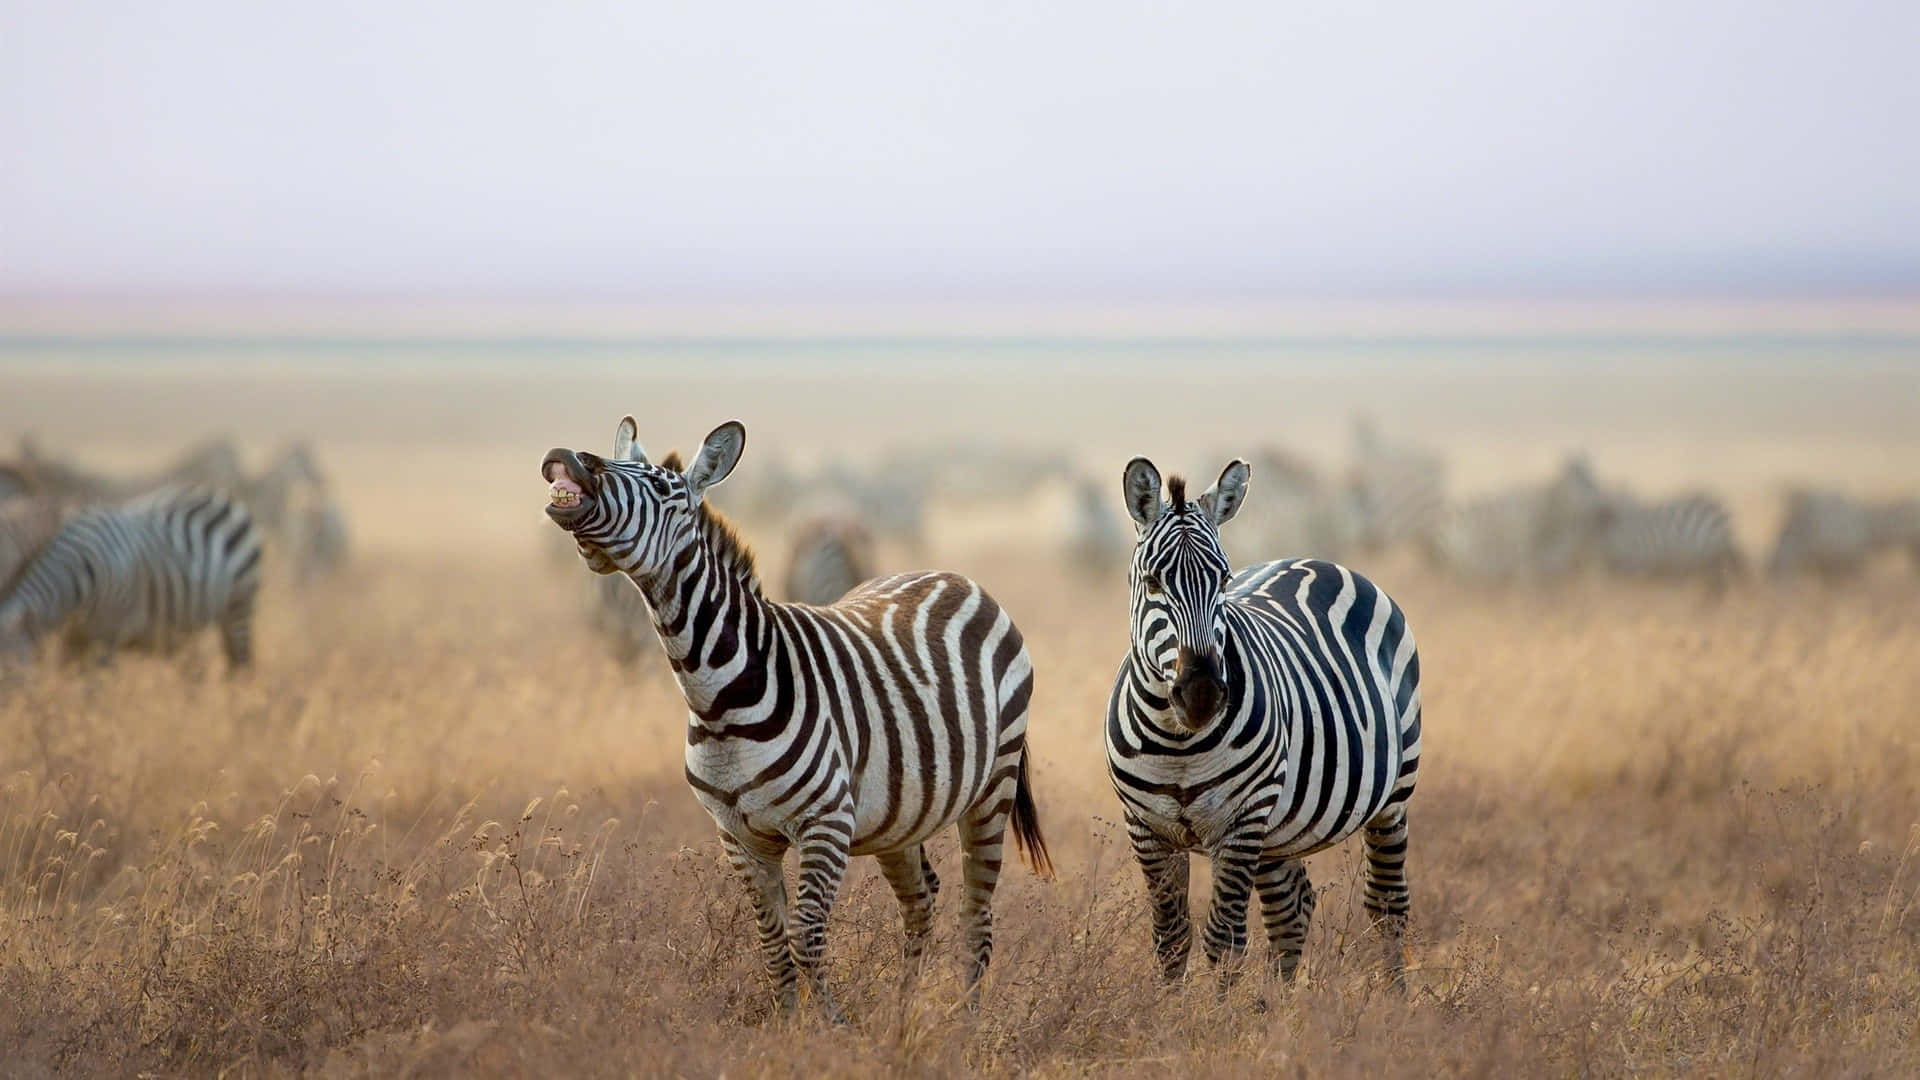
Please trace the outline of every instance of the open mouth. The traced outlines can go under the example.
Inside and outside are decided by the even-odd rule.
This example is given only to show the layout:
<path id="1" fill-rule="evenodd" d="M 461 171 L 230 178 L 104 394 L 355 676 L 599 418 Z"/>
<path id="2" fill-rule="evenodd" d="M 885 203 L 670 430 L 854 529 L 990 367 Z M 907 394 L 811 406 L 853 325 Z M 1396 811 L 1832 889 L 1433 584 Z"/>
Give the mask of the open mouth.
<path id="1" fill-rule="evenodd" d="M 576 454 L 568 450 L 556 448 L 547 454 L 542 465 L 542 475 L 548 482 L 548 514 L 562 524 L 577 517 L 589 498 L 590 477 Z"/>

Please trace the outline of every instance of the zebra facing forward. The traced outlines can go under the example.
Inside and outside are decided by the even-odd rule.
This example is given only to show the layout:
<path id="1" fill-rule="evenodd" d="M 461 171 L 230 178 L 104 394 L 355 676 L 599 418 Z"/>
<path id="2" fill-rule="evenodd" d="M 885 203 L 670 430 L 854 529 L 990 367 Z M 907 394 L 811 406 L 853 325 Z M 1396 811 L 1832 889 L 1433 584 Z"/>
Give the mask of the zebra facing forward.
<path id="1" fill-rule="evenodd" d="M 250 665 L 252 612 L 261 572 L 261 540 L 251 514 L 230 496 L 205 490 L 163 490 L 112 508 L 90 508 L 74 515 L 0 587 L 0 652 L 24 652 L 65 626 L 69 655 L 76 657 L 97 646 L 108 660 L 121 646 L 169 653 L 202 628 L 218 624 L 230 672 Z"/>
<path id="2" fill-rule="evenodd" d="M 723 846 L 754 901 L 763 956 L 781 1009 L 792 1009 L 801 975 L 829 1014 L 838 1016 L 822 979 L 826 923 L 852 855 L 874 854 L 902 909 L 909 972 L 918 968 L 939 883 L 922 845 L 945 826 L 957 823 L 964 855 L 963 935 L 973 995 L 992 955 L 991 905 L 1008 825 L 1037 873 L 1052 872 L 1030 789 L 1025 736 L 1033 678 L 1022 636 L 1006 613 L 977 584 L 949 572 L 903 574 L 871 581 L 829 608 L 773 603 L 763 593 L 749 552 L 703 497 L 734 470 L 744 448 L 745 428 L 733 421 L 714 429 L 686 470 L 627 459 L 637 431 L 630 416 L 618 424 L 611 458 L 556 448 L 543 461 L 551 518 L 574 537 L 584 561 L 598 573 L 624 573 L 640 587 L 689 708 L 685 757 L 687 782 L 719 827 Z M 790 914 L 782 861 L 789 846 L 799 849 L 799 889 Z"/>
<path id="3" fill-rule="evenodd" d="M 1403 940 L 1408 909 L 1406 803 L 1414 790 L 1421 749 L 1419 663 L 1414 639 L 1397 605 L 1367 579 L 1337 564 L 1300 558 L 1257 564 L 1232 574 L 1217 531 L 1241 508 L 1251 471 L 1242 460 L 1228 464 L 1215 485 L 1190 502 L 1182 479 L 1172 477 L 1163 498 L 1161 476 L 1150 461 L 1136 457 L 1124 470 L 1124 499 L 1138 531 L 1130 572 L 1131 645 L 1111 693 L 1106 728 L 1109 768 L 1149 893 L 1156 951 L 1166 979 L 1182 978 L 1192 943 L 1188 895 L 1189 852 L 1200 851 L 1212 860 L 1213 896 L 1203 938 L 1205 954 L 1218 968 L 1221 993 L 1234 981 L 1246 949 L 1249 894 L 1258 891 L 1273 969 L 1289 981 L 1296 972 L 1316 900 L 1302 859 L 1363 830 L 1368 866 L 1364 905 L 1384 933 L 1389 974 L 1395 986 L 1404 987 Z"/>

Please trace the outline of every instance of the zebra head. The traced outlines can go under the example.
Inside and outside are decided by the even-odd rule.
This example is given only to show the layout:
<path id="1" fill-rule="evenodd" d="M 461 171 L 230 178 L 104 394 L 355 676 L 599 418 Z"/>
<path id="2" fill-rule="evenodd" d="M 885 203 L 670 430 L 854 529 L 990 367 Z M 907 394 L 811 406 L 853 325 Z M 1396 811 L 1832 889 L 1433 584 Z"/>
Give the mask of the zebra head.
<path id="1" fill-rule="evenodd" d="M 1133 662 L 1156 684 L 1167 689 L 1175 722 L 1195 731 L 1212 722 L 1226 705 L 1228 687 L 1222 673 L 1224 587 L 1230 576 L 1230 565 L 1219 540 L 1218 527 L 1233 517 L 1243 503 L 1251 470 L 1247 463 L 1237 459 L 1227 465 L 1214 485 L 1190 503 L 1183 480 L 1176 476 L 1166 484 L 1171 501 L 1163 497 L 1161 476 L 1151 461 L 1138 456 L 1125 467 L 1123 489 L 1127 509 L 1138 529 L 1129 577 Z"/>
<path id="2" fill-rule="evenodd" d="M 590 568 L 601 574 L 625 572 L 640 578 L 656 578 L 675 566 L 679 553 L 697 541 L 698 508 L 706 491 L 726 478 L 736 465 L 744 449 L 746 429 L 737 421 L 726 422 L 710 432 L 690 466 L 680 472 L 672 455 L 662 464 L 649 463 L 636 440 L 637 424 L 630 415 L 618 424 L 610 458 L 556 447 L 543 459 L 542 474 L 549 483 L 548 516 L 575 538 Z"/>

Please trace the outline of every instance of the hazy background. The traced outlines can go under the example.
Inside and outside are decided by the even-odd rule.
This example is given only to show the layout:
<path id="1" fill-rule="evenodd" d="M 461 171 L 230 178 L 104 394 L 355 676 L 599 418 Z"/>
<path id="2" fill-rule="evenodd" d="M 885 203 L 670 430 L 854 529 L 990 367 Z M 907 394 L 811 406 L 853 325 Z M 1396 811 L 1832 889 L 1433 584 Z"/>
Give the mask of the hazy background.
<path id="1" fill-rule="evenodd" d="M 1383 4 L 638 4 L 125 2 L 0 5 L 0 290 L 15 296 L 409 297 L 626 301 L 1277 300 L 1296 298 L 1907 295 L 1920 285 L 1920 83 L 1912 63 L 1920 12 L 1912 3 L 1694 2 Z"/>

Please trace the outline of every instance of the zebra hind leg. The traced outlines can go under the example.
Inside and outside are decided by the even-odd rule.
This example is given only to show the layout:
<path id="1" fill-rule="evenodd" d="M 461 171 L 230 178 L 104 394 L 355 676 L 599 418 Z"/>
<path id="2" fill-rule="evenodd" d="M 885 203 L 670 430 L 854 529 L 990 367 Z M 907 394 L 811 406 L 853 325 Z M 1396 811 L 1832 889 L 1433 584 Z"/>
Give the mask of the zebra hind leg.
<path id="1" fill-rule="evenodd" d="M 905 965 L 904 982 L 911 984 L 918 975 L 932 926 L 938 881 L 921 845 L 915 845 L 901 850 L 877 856 L 877 860 L 900 905 L 905 931 Z"/>
<path id="2" fill-rule="evenodd" d="M 1368 863 L 1364 904 L 1366 910 L 1383 936 L 1383 950 L 1389 981 L 1395 989 L 1404 993 L 1406 989 L 1405 946 L 1410 894 L 1405 868 L 1408 838 L 1405 803 L 1394 803 L 1367 824 L 1364 833 L 1364 845 Z"/>
<path id="3" fill-rule="evenodd" d="M 745 885 L 755 911 L 759 943 L 777 1007 L 783 1015 L 794 1011 L 797 999 L 797 972 L 789 942 L 787 889 L 781 862 L 784 849 L 768 852 L 750 851 L 732 836 L 722 831 L 721 842 L 732 866 Z"/>
<path id="4" fill-rule="evenodd" d="M 220 622 L 220 629 L 223 648 L 228 662 L 228 675 L 232 676 L 252 665 L 252 626 L 254 595 L 249 591 L 232 601 L 223 613 Z"/>
<path id="5" fill-rule="evenodd" d="M 1269 944 L 1271 973 L 1289 984 L 1296 978 L 1316 903 L 1316 896 L 1302 859 L 1275 859 L 1262 860 L 1256 870 L 1255 881 L 1261 904 L 1263 923 Z"/>
<path id="6" fill-rule="evenodd" d="M 966 965 L 969 1007 L 978 1008 L 980 984 L 991 961 L 993 946 L 992 902 L 1003 862 L 1007 825 L 1013 801 L 1011 767 L 1003 770 L 1004 780 L 992 788 L 993 793 L 960 822 L 960 836 L 963 853 L 963 877 L 961 909 L 963 932 L 963 961 Z"/>

